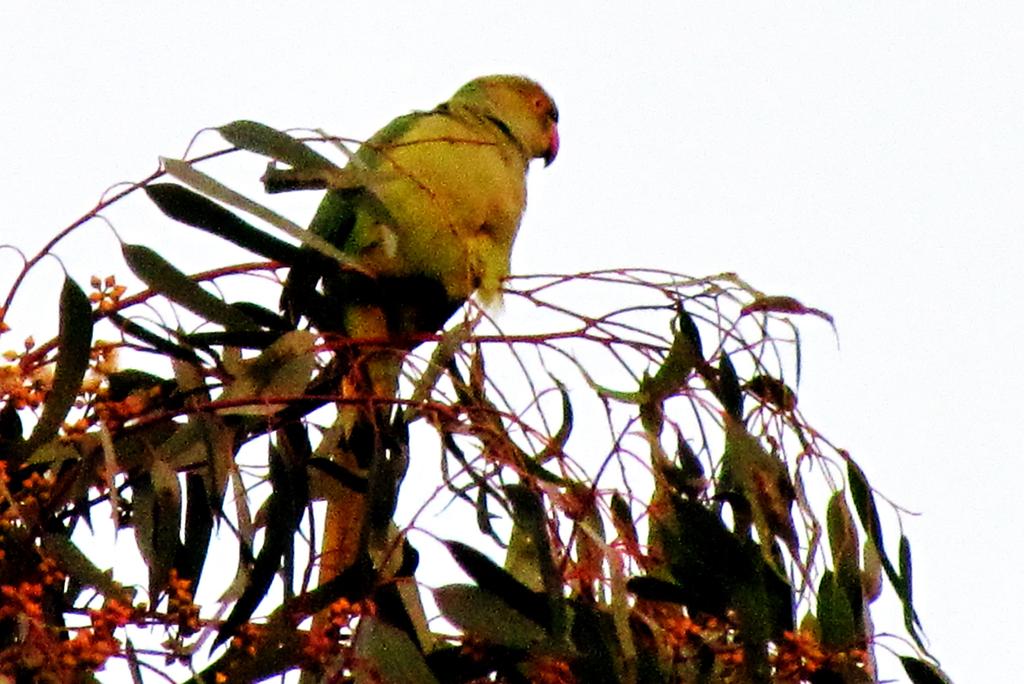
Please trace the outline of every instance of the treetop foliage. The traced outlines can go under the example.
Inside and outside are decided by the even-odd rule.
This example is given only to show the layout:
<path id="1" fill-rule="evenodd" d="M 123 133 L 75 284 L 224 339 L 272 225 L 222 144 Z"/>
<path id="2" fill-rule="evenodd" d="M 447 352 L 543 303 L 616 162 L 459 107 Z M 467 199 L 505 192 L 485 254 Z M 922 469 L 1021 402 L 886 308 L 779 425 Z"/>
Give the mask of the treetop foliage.
<path id="1" fill-rule="evenodd" d="M 506 282 L 501 316 L 469 302 L 444 331 L 415 340 L 349 339 L 311 325 L 297 326 L 276 311 L 281 275 L 301 258 L 359 272 L 359 261 L 310 234 L 279 211 L 214 179 L 205 168 L 247 152 L 272 159 L 262 179 L 268 192 L 359 186 L 359 177 L 310 145 L 353 142 L 318 134 L 304 139 L 241 120 L 216 130 L 230 147 L 185 159 L 164 159 L 154 174 L 114 192 L 12 270 L 0 313 L 4 360 L 0 368 L 0 678 L 11 681 L 100 681 L 115 662 L 136 681 L 243 682 L 301 670 L 305 682 L 877 682 L 877 650 L 897 651 L 911 682 L 948 682 L 927 649 L 913 601 L 911 543 L 897 526 L 901 510 L 880 497 L 857 462 L 812 425 L 797 402 L 802 359 L 799 325 L 832 325 L 829 315 L 789 297 L 764 294 L 733 273 L 697 278 L 660 270 L 622 269 L 515 277 Z M 160 233 L 149 231 L 146 244 L 122 241 L 132 226 L 114 224 L 117 249 L 90 279 L 68 270 L 57 300 L 58 330 L 48 341 L 3 323 L 17 307 L 50 307 L 28 287 L 27 275 L 54 254 L 76 269 L 60 243 L 75 231 L 96 230 L 106 211 L 136 201 L 154 225 L 168 217 L 251 252 L 254 259 L 190 274 L 161 253 Z M 323 499 L 358 502 L 354 562 L 319 586 Z M 400 394 L 387 400 L 344 392 L 346 367 L 369 351 L 404 358 Z M 336 458 L 346 406 L 373 406 L 381 418 L 372 435 L 382 456 L 358 467 Z M 869 610 L 886 586 L 903 610 L 902 637 L 880 635 Z M 427 588 L 418 581 L 426 563 L 442 555 L 454 561 L 469 580 Z M 437 481 L 406 480 L 411 460 L 430 462 Z M 434 514 L 448 507 L 465 523 L 455 529 Z"/>

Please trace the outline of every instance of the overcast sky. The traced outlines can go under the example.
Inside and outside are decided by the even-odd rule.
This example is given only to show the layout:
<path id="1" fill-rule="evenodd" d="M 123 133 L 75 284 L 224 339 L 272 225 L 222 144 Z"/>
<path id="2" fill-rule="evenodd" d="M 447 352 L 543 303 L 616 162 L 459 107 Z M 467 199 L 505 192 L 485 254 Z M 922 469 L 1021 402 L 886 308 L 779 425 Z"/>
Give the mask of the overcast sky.
<path id="1" fill-rule="evenodd" d="M 116 181 L 140 179 L 155 168 L 157 155 L 179 156 L 195 130 L 247 117 L 280 127 L 320 127 L 359 139 L 398 114 L 436 104 L 473 76 L 498 72 L 526 73 L 544 84 L 561 108 L 562 149 L 556 165 L 531 173 L 530 206 L 513 261 L 514 272 L 571 272 L 602 267 L 652 266 L 698 275 L 734 270 L 763 291 L 793 295 L 836 316 L 842 348 L 823 324 L 804 323 L 805 361 L 800 407 L 814 424 L 855 456 L 879 489 L 922 516 L 908 521 L 915 559 L 916 603 L 934 652 L 956 681 L 998 681 L 1019 647 L 1019 525 L 1010 526 L 1021 482 L 1021 365 L 1016 358 L 1024 215 L 1024 10 L 1018 3 L 658 3 L 544 2 L 307 3 L 301 12 L 282 3 L 257 10 L 238 2 L 164 4 L 141 13 L 133 3 L 67 3 L 0 7 L 0 240 L 30 249 L 89 209 L 103 190 Z M 113 270 L 92 248 L 109 255 L 110 237 L 98 226 L 60 251 L 78 278 Z M 195 257 L 187 242 L 115 222 L 116 228 L 174 258 Z M 16 265 L 0 252 L 0 281 Z"/>

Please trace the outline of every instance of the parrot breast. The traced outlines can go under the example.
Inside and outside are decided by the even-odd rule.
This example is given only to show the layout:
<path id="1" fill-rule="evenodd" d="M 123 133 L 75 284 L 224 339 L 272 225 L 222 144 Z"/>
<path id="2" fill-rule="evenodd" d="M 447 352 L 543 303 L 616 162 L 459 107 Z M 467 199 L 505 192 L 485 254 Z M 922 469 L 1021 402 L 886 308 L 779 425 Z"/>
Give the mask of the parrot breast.
<path id="1" fill-rule="evenodd" d="M 364 212 L 351 235 L 352 247 L 367 266 L 382 275 L 397 276 L 425 275 L 440 280 L 451 299 L 466 299 L 478 288 L 483 300 L 493 299 L 509 268 L 510 252 L 526 203 L 526 172 L 528 160 L 505 136 L 475 117 L 436 113 L 421 118 L 397 141 L 378 145 L 372 140 L 362 147 L 359 155 L 371 178 L 368 188 L 381 203 L 384 212 Z"/>

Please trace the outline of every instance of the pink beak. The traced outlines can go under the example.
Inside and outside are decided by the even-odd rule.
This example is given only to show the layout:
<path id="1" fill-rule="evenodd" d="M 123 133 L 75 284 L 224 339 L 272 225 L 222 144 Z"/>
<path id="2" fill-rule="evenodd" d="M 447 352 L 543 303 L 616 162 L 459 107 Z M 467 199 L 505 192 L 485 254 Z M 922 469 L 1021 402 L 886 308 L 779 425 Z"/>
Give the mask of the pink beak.
<path id="1" fill-rule="evenodd" d="M 544 153 L 545 166 L 549 166 L 555 159 L 558 153 L 559 147 L 559 138 L 557 126 L 553 124 L 552 126 L 548 149 Z"/>

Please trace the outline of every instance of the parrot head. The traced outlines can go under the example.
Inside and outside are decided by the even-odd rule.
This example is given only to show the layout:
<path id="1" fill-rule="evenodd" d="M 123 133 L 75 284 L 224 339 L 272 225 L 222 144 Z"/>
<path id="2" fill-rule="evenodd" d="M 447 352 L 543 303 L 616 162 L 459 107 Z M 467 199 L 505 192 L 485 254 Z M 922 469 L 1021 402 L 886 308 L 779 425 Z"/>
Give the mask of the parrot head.
<path id="1" fill-rule="evenodd" d="M 510 75 L 492 75 L 478 78 L 468 83 L 456 92 L 449 104 L 466 107 L 498 124 L 524 151 L 529 158 L 542 158 L 548 166 L 557 156 L 559 144 L 557 125 L 558 119 L 558 110 L 552 99 L 540 85 L 526 77 Z"/>

